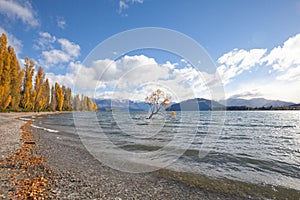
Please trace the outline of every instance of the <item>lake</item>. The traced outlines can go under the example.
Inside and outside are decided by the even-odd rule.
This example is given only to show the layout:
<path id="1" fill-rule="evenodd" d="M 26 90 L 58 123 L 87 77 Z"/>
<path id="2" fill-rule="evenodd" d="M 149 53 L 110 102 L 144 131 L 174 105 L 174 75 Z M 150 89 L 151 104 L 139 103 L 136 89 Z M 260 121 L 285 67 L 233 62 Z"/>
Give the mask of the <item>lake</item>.
<path id="1" fill-rule="evenodd" d="M 202 111 L 198 112 L 178 112 L 176 116 L 166 113 L 154 116 L 150 121 L 146 119 L 148 112 L 99 112 L 95 113 L 87 112 L 78 112 L 56 115 L 50 115 L 41 119 L 37 119 L 35 124 L 36 128 L 43 128 L 51 134 L 56 134 L 58 138 L 72 145 L 76 145 L 74 138 L 79 136 L 88 151 L 101 162 L 117 170 L 134 173 L 153 171 L 162 168 L 195 174 L 203 174 L 213 178 L 223 178 L 258 184 L 268 184 L 300 190 L 300 111 L 230 111 L 224 112 L 216 111 L 212 112 Z"/>

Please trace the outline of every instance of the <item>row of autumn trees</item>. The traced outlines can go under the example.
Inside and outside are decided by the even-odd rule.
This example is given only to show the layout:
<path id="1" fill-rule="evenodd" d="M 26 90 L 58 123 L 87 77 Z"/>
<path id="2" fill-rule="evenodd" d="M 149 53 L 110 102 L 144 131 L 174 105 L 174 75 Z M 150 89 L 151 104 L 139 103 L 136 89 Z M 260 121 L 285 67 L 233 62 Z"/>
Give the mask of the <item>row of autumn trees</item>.
<path id="1" fill-rule="evenodd" d="M 78 95 L 72 96 L 72 92 L 71 89 L 64 86 L 61 86 L 57 83 L 50 88 L 49 80 L 46 77 L 42 67 L 38 67 L 36 75 L 34 75 L 35 69 L 35 63 L 30 59 L 27 56 L 24 61 L 24 69 L 21 68 L 19 64 L 13 47 L 7 45 L 8 43 L 6 35 L 2 33 L 0 40 L 0 111 L 69 111 L 73 110 L 84 111 L 94 111 L 98 109 L 96 104 L 88 96 Z"/>

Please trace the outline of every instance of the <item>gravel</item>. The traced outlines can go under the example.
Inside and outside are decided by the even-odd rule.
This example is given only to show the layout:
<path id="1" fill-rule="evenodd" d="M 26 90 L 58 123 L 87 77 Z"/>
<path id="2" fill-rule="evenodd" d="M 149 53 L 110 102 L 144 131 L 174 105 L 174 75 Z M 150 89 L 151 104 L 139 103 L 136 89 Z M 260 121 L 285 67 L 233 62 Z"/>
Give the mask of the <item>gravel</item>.
<path id="1" fill-rule="evenodd" d="M 20 127 L 26 123 L 24 122 L 19 120 L 15 120 L 15 114 L 5 113 L 1 113 L 0 116 L 0 159 L 3 159 L 7 157 L 13 153 L 14 151 L 20 147 L 21 143 L 20 144 L 21 132 Z"/>

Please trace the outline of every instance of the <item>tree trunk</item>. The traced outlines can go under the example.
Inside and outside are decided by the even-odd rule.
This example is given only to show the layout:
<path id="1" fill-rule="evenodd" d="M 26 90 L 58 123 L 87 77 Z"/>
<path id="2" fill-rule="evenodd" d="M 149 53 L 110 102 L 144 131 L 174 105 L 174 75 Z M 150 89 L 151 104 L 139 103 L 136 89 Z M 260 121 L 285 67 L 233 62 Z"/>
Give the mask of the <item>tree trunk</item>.
<path id="1" fill-rule="evenodd" d="M 154 114 L 153 111 L 147 119 L 151 119 Z"/>

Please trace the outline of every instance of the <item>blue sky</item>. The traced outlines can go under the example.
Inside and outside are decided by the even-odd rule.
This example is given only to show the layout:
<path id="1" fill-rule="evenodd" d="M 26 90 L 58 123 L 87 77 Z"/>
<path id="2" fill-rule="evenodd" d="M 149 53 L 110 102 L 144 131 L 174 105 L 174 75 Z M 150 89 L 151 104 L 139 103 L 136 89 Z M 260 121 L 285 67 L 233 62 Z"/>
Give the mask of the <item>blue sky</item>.
<path id="1" fill-rule="evenodd" d="M 58 80 L 61 84 L 82 86 L 90 96 L 105 97 L 132 97 L 140 99 L 153 88 L 159 86 L 169 88 L 173 96 L 177 95 L 179 100 L 185 97 L 201 96 L 209 98 L 209 89 L 202 76 L 182 58 L 164 52 L 144 50 L 132 52 L 116 61 L 112 61 L 112 70 L 101 79 L 97 73 L 102 73 L 101 68 L 105 68 L 104 59 L 95 61 L 94 66 L 84 66 L 84 60 L 97 45 L 113 35 L 130 29 L 146 27 L 161 27 L 181 32 L 202 45 L 215 63 L 217 71 L 223 83 L 226 99 L 233 96 L 246 98 L 261 97 L 291 101 L 300 102 L 300 36 L 300 0 L 192 0 L 188 1 L 170 0 L 163 1 L 153 0 L 91 0 L 87 1 L 59 0 L 0 0 L 0 32 L 4 32 L 8 35 L 10 43 L 16 48 L 20 60 L 26 56 L 35 60 L 36 64 L 44 67 L 47 75 L 53 83 Z M 115 86 L 120 83 L 121 78 L 123 80 L 120 94 L 113 93 Z M 140 84 L 145 84 L 145 93 L 140 92 Z M 185 92 L 188 86 L 193 94 Z M 138 76 L 147 72 L 149 77 Z M 80 73 L 81 77 L 77 79 L 76 73 Z M 159 82 L 158 86 L 153 85 L 153 82 Z M 141 69 L 137 66 L 147 66 Z M 136 79 L 128 84 L 132 78 Z M 156 80 L 164 80 L 163 83 Z M 145 83 L 146 79 L 150 84 Z"/>

